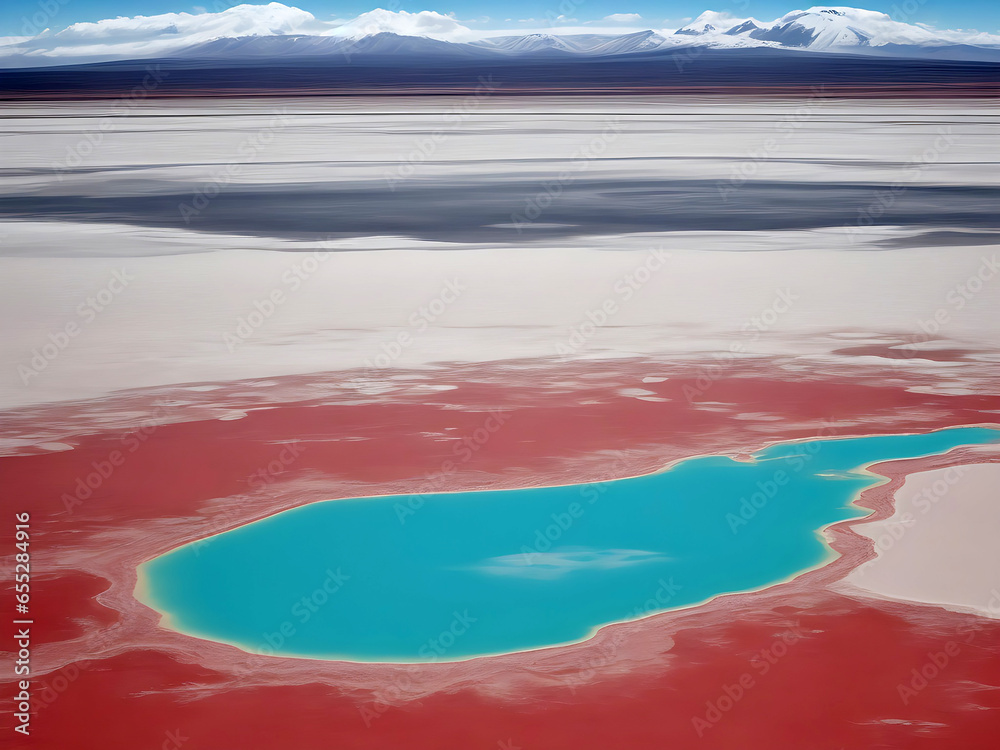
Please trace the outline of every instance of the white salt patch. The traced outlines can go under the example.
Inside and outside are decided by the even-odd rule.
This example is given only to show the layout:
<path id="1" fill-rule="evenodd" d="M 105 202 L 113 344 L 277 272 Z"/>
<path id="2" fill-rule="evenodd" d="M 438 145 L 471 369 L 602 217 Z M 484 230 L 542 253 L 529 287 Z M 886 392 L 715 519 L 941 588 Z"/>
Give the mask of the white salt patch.
<path id="1" fill-rule="evenodd" d="M 48 442 L 39 444 L 37 447 L 47 451 L 58 452 L 73 450 L 75 446 L 60 442 Z"/>
<path id="2" fill-rule="evenodd" d="M 620 395 L 631 397 L 656 396 L 656 392 L 638 388 L 624 388 L 617 391 Z"/>
<path id="3" fill-rule="evenodd" d="M 996 529 L 1000 527 L 1000 505 L 996 501 L 996 488 L 1000 481 L 1000 464 L 988 463 L 909 474 L 895 496 L 895 511 L 889 519 L 856 525 L 853 530 L 875 541 L 877 557 L 851 572 L 844 581 L 865 591 L 890 598 L 928 603 L 1000 619 L 1000 593 L 995 572 L 1000 569 L 1000 545 L 996 545 Z"/>

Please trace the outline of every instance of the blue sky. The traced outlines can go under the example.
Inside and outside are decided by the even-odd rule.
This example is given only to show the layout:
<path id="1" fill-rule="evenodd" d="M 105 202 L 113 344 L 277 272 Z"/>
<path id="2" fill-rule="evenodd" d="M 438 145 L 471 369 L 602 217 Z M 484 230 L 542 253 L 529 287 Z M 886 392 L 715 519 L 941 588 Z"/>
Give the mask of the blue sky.
<path id="1" fill-rule="evenodd" d="M 812 2 L 776 2 L 772 0 L 506 0 L 442 0 L 363 2 L 332 0 L 288 0 L 284 3 L 308 11 L 319 19 L 350 18 L 376 7 L 410 11 L 430 10 L 453 14 L 466 25 L 481 28 L 516 28 L 516 20 L 532 18 L 543 20 L 563 14 L 582 22 L 595 21 L 616 13 L 637 13 L 644 19 L 635 25 L 657 27 L 678 25 L 686 18 L 696 16 L 704 10 L 728 11 L 735 16 L 752 16 L 762 20 L 771 20 L 791 10 L 810 7 Z M 118 16 L 151 15 L 168 12 L 196 12 L 201 9 L 218 10 L 237 3 L 230 0 L 197 0 L 193 3 L 170 0 L 5 0 L 0 6 L 0 36 L 20 35 L 27 24 L 42 19 L 55 31 L 78 21 L 94 21 Z M 885 2 L 866 0 L 852 6 L 885 12 L 907 23 L 925 23 L 941 28 L 962 28 L 993 32 L 1000 31 L 1000 0 L 892 0 Z"/>

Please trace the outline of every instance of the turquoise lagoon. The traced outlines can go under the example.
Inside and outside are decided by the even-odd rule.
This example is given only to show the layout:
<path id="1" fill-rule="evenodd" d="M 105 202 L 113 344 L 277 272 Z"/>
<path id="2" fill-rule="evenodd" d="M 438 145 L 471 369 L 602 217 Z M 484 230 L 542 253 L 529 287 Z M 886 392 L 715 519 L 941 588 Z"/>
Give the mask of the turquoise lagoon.
<path id="1" fill-rule="evenodd" d="M 229 643 L 254 653 L 369 662 L 432 662 L 527 650 L 584 640 L 604 625 L 701 603 L 720 594 L 760 589 L 825 564 L 835 556 L 820 531 L 833 523 L 868 513 L 851 503 L 861 490 L 884 481 L 863 468 L 883 460 L 939 454 L 958 446 L 998 441 L 1000 431 L 970 426 L 919 434 L 790 442 L 767 447 L 745 462 L 718 455 L 690 458 L 654 474 L 602 483 L 526 489 L 334 500 L 297 508 L 176 549 L 140 566 L 139 598 L 165 615 L 165 625 L 200 638 Z"/>

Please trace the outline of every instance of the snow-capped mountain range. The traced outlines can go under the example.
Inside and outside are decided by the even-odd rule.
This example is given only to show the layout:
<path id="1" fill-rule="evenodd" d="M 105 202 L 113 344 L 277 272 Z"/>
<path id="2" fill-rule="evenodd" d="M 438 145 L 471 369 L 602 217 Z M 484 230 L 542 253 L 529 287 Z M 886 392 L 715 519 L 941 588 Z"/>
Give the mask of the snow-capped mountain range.
<path id="1" fill-rule="evenodd" d="M 216 59 L 302 58 L 328 55 L 349 61 L 354 55 L 385 57 L 530 57 L 534 56 L 607 57 L 695 47 L 721 49 L 767 48 L 912 57 L 1000 60 L 1000 35 L 976 31 L 946 30 L 895 20 L 885 13 L 854 8 L 820 6 L 794 11 L 772 21 L 735 17 L 710 10 L 678 29 L 598 29 L 561 27 L 527 33 L 473 30 L 451 16 L 429 11 L 414 13 L 376 9 L 345 22 L 322 22 L 306 11 L 276 3 L 265 5 L 240 5 L 215 13 L 176 13 L 75 24 L 55 33 L 49 29 L 18 37 L 0 38 L 0 66 L 10 68 L 114 60 L 159 58 Z"/>
<path id="2" fill-rule="evenodd" d="M 860 47 L 876 47 L 888 44 L 920 45 L 967 44 L 997 44 L 1000 38 L 986 34 L 937 30 L 896 21 L 885 13 L 844 7 L 814 7 L 807 10 L 793 11 L 770 23 L 763 23 L 754 18 L 734 19 L 709 11 L 690 24 L 674 32 L 717 46 L 769 46 L 817 50 L 855 50 Z"/>

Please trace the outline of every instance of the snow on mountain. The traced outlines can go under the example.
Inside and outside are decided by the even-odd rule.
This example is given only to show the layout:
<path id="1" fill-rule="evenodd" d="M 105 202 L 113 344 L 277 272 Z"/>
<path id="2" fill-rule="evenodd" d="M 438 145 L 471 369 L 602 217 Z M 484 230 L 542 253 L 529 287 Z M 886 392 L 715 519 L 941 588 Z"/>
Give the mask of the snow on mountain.
<path id="1" fill-rule="evenodd" d="M 777 42 L 783 46 L 792 47 L 807 47 L 814 50 L 846 46 L 869 46 L 883 20 L 891 20 L 887 15 L 868 11 L 857 12 L 850 9 L 820 8 L 807 11 L 796 11 L 777 20 L 769 27 L 747 32 L 751 38 Z"/>
<path id="2" fill-rule="evenodd" d="M 642 31 L 609 39 L 605 38 L 602 42 L 587 49 L 591 54 L 610 55 L 649 51 L 663 46 L 666 41 L 664 37 L 653 31 Z"/>
<path id="3" fill-rule="evenodd" d="M 615 36 L 601 34 L 576 34 L 564 36 L 536 33 L 520 36 L 496 37 L 487 38 L 471 44 L 484 49 L 502 51 L 506 53 L 535 55 L 539 54 L 558 53 L 591 56 L 610 56 L 652 50 L 661 47 L 665 41 L 664 37 L 653 31 L 648 30 Z"/>
<path id="4" fill-rule="evenodd" d="M 673 34 L 684 36 L 710 36 L 723 33 L 727 30 L 753 19 L 735 19 L 727 13 L 712 11 L 705 11 L 692 22 L 676 30 Z"/>
<path id="5" fill-rule="evenodd" d="M 704 13 L 691 23 L 675 32 L 675 36 L 689 37 L 688 42 L 720 47 L 744 46 L 749 43 L 755 46 L 771 46 L 818 51 L 860 51 L 859 48 L 889 45 L 936 46 L 959 44 L 1000 45 L 1000 36 L 976 32 L 946 31 L 896 21 L 884 13 L 847 7 L 816 6 L 808 9 L 793 11 L 769 23 L 750 18 L 739 19 L 711 11 Z"/>
<path id="6" fill-rule="evenodd" d="M 956 42 L 998 44 L 1000 37 L 987 34 L 970 34 L 966 32 L 942 31 L 896 21 L 884 13 L 847 7 L 834 7 L 818 6 L 805 11 L 794 11 L 775 21 L 765 33 L 770 32 L 772 41 L 777 41 L 786 46 L 806 46 L 813 50 L 825 50 L 838 47 L 863 46 L 880 46 L 888 44 L 927 45 L 937 45 Z M 765 38 L 759 31 L 757 38 Z M 795 43 L 802 39 L 802 44 Z"/>
<path id="7" fill-rule="evenodd" d="M 579 53 L 581 49 L 567 38 L 549 34 L 535 33 L 522 36 L 495 37 L 482 40 L 478 43 L 481 47 L 517 54 L 533 54 L 551 52 Z"/>

